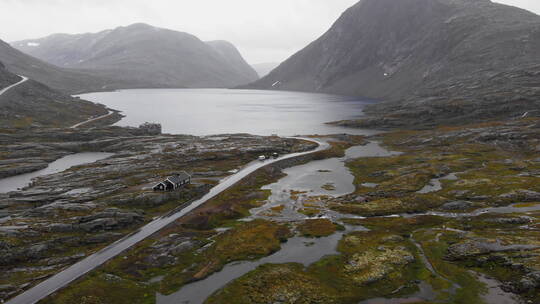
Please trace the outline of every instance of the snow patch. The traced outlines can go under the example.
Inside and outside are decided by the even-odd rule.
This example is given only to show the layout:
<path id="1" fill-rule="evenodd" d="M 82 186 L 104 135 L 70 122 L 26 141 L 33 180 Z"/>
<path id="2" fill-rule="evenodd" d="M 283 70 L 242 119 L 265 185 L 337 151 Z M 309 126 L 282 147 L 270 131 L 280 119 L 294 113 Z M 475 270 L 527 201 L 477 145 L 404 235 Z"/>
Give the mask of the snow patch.
<path id="1" fill-rule="evenodd" d="M 28 41 L 27 46 L 34 47 L 36 47 L 40 45 L 40 43 L 34 42 L 29 42 Z"/>

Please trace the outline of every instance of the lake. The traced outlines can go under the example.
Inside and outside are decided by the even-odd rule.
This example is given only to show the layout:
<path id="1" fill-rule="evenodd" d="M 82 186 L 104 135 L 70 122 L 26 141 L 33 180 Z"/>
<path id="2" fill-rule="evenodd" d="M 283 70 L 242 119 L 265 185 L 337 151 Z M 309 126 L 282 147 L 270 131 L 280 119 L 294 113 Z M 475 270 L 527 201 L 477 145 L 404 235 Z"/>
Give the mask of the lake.
<path id="1" fill-rule="evenodd" d="M 236 133 L 248 133 L 258 135 L 267 135 L 276 134 L 283 136 L 314 134 L 332 134 L 339 133 L 362 134 L 373 134 L 373 131 L 346 128 L 328 125 L 324 122 L 358 118 L 363 115 L 362 110 L 366 104 L 373 102 L 366 99 L 333 95 L 296 92 L 216 89 L 135 89 L 110 92 L 102 92 L 79 95 L 81 98 L 103 104 L 113 109 L 120 110 L 126 117 L 116 124 L 120 126 L 138 126 L 145 122 L 153 122 L 162 123 L 163 133 L 201 135 Z"/>

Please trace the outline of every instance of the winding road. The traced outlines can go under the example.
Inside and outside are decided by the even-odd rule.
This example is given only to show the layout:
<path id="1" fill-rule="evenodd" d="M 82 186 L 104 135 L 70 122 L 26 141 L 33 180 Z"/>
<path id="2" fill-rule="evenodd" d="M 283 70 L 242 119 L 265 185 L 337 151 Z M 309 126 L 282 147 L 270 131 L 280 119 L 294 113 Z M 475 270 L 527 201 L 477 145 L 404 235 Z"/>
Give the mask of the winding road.
<path id="1" fill-rule="evenodd" d="M 327 143 L 306 138 L 294 138 L 313 142 L 319 145 L 316 149 L 310 151 L 294 153 L 282 156 L 276 159 L 271 159 L 263 162 L 255 161 L 247 165 L 237 173 L 224 179 L 201 198 L 190 203 L 166 215 L 156 219 L 131 234 L 76 263 L 17 296 L 12 299 L 7 301 L 6 304 L 32 304 L 41 300 L 91 271 L 138 243 L 200 206 L 237 183 L 250 174 L 261 168 L 275 163 L 284 160 L 314 153 L 320 151 L 328 149 L 329 144 Z"/>
<path id="2" fill-rule="evenodd" d="M 0 96 L 2 95 L 11 89 L 27 81 L 29 78 L 26 77 L 21 75 L 17 75 L 23 78 L 22 79 L 22 80 L 5 88 L 1 90 L 0 91 Z"/>
<path id="3" fill-rule="evenodd" d="M 112 115 L 114 112 L 113 111 L 109 111 L 109 113 L 98 117 L 92 118 L 82 122 L 76 124 L 70 127 L 70 128 L 74 129 L 86 124 L 102 119 Z"/>

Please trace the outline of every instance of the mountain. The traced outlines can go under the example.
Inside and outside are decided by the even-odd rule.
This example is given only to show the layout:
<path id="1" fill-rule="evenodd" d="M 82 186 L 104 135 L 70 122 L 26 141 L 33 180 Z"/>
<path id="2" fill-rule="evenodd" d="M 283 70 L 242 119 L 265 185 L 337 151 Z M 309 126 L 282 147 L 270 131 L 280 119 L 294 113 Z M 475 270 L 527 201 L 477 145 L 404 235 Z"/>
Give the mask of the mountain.
<path id="1" fill-rule="evenodd" d="M 240 74 L 245 75 L 251 79 L 258 79 L 259 76 L 252 66 L 247 63 L 238 50 L 233 44 L 227 41 L 221 40 L 214 41 L 209 41 L 205 42 L 210 46 L 222 56 L 226 62 L 228 62 L 230 66 L 234 67 Z"/>
<path id="2" fill-rule="evenodd" d="M 254 70 L 249 67 L 235 47 L 231 43 L 219 41 L 206 43 L 194 36 L 189 34 L 138 23 L 125 27 L 121 27 L 96 33 L 78 34 L 79 35 L 57 34 L 42 38 L 11 43 L 14 47 L 30 55 L 55 65 L 77 70 L 83 73 L 88 73 L 99 78 L 112 79 L 112 86 L 131 87 L 230 87 L 248 83 L 258 78 Z M 115 81 L 121 84 L 116 86 Z"/>
<path id="3" fill-rule="evenodd" d="M 457 101 L 460 105 L 459 111 L 467 112 L 466 108 L 490 94 L 490 101 L 507 102 L 510 93 L 518 91 L 511 99 L 529 99 L 537 94 L 540 57 L 540 16 L 518 8 L 494 3 L 488 0 L 362 0 L 346 11 L 324 35 L 294 55 L 265 77 L 248 86 L 249 88 L 310 91 L 369 97 L 391 101 L 407 101 L 408 111 L 419 107 L 429 107 L 435 99 L 438 109 L 424 108 L 424 113 L 445 112 L 448 105 L 444 102 Z M 390 109 L 383 106 L 372 106 L 380 113 Z"/>
<path id="4" fill-rule="evenodd" d="M 71 70 L 58 67 L 52 64 L 47 63 L 28 55 L 12 47 L 4 41 L 0 40 L 0 61 L 4 64 L 7 69 L 16 74 L 23 75 L 63 92 L 74 93 L 86 91 L 96 91 L 104 89 L 110 81 L 84 72 Z"/>
<path id="5" fill-rule="evenodd" d="M 72 97 L 54 90 L 43 84 L 31 79 L 24 81 L 23 78 L 7 70 L 4 64 L 0 63 L 0 128 L 4 133 L 5 129 L 28 127 L 32 126 L 37 127 L 67 127 L 79 122 L 84 121 L 92 117 L 106 114 L 108 111 L 104 106 Z"/>
<path id="6" fill-rule="evenodd" d="M 269 63 L 263 63 L 253 64 L 251 65 L 255 71 L 256 71 L 259 76 L 259 77 L 263 77 L 267 75 L 274 69 L 278 66 L 279 66 L 279 63 L 271 62 L 267 62 Z"/>

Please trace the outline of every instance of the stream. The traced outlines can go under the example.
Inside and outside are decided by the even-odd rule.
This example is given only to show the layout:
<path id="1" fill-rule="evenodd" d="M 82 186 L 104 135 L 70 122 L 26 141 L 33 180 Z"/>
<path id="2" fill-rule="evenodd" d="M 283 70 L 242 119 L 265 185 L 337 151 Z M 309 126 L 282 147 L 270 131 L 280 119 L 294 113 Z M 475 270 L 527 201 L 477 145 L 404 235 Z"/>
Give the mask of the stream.
<path id="1" fill-rule="evenodd" d="M 213 274 L 205 279 L 186 285 L 178 291 L 170 295 L 165 295 L 157 294 L 157 304 L 198 304 L 202 303 L 212 294 L 223 287 L 228 283 L 255 269 L 261 265 L 271 263 L 277 264 L 284 263 L 300 263 L 307 266 L 319 260 L 325 256 L 330 255 L 337 254 L 336 248 L 339 241 L 346 232 L 339 232 L 327 237 L 316 238 L 294 237 L 290 239 L 281 246 L 281 250 L 269 256 L 260 259 L 256 261 L 245 261 L 232 263 L 227 265 L 219 272 Z M 357 230 L 362 228 L 356 227 Z"/>
<path id="2" fill-rule="evenodd" d="M 286 176 L 274 183 L 261 188 L 271 190 L 271 194 L 266 204 L 261 207 L 252 209 L 252 216 L 243 220 L 247 221 L 260 217 L 258 214 L 263 213 L 273 207 L 282 205 L 286 206 L 277 217 L 272 217 L 272 220 L 287 221 L 303 220 L 308 217 L 297 212 L 296 200 L 291 197 L 291 190 L 304 192 L 305 197 L 319 196 L 324 195 L 337 197 L 354 192 L 354 177 L 345 165 L 346 160 L 363 157 L 376 157 L 398 155 L 400 152 L 392 152 L 385 149 L 377 142 L 371 142 L 365 145 L 355 146 L 347 149 L 344 157 L 312 161 L 306 164 L 291 167 L 283 170 Z M 156 294 L 157 304 L 201 304 L 212 294 L 234 280 L 264 264 L 271 263 L 300 263 L 307 266 L 328 255 L 337 254 L 336 247 L 343 235 L 355 230 L 367 230 L 361 226 L 351 227 L 346 225 L 346 231 L 340 232 L 327 237 L 317 238 L 293 237 L 283 244 L 279 251 L 267 257 L 262 258 L 256 261 L 245 261 L 228 264 L 219 272 L 213 274 L 205 279 L 186 285 L 176 292 L 169 295 Z M 326 216 L 333 217 L 334 212 L 328 211 Z M 332 187 L 323 187 L 330 183 Z"/>
<path id="3" fill-rule="evenodd" d="M 270 190 L 271 194 L 266 203 L 262 206 L 251 210 L 252 216 L 245 220 L 250 220 L 254 218 L 264 218 L 266 213 L 273 208 L 281 205 L 285 208 L 276 216 L 272 216 L 272 220 L 286 221 L 301 220 L 309 217 L 299 212 L 298 211 L 306 201 L 311 204 L 316 204 L 316 197 L 321 196 L 326 196 L 337 197 L 349 194 L 355 191 L 354 180 L 354 176 L 346 166 L 346 161 L 353 159 L 364 157 L 382 157 L 402 154 L 398 152 L 389 151 L 381 146 L 379 142 L 373 141 L 365 145 L 353 146 L 345 151 L 345 156 L 340 158 L 334 158 L 312 161 L 306 164 L 284 169 L 283 172 L 287 175 L 274 183 L 262 187 L 263 190 Z M 325 210 L 325 217 L 336 219 L 343 217 L 340 213 L 329 210 Z M 300 196 L 295 200 L 295 195 Z"/>
<path id="4" fill-rule="evenodd" d="M 61 172 L 75 166 L 92 163 L 109 157 L 113 155 L 112 153 L 96 152 L 86 152 L 82 153 L 71 154 L 63 157 L 49 164 L 47 168 L 29 173 L 14 176 L 6 178 L 0 179 L 0 193 L 5 193 L 18 190 L 30 185 L 33 179 L 37 177 Z"/>

